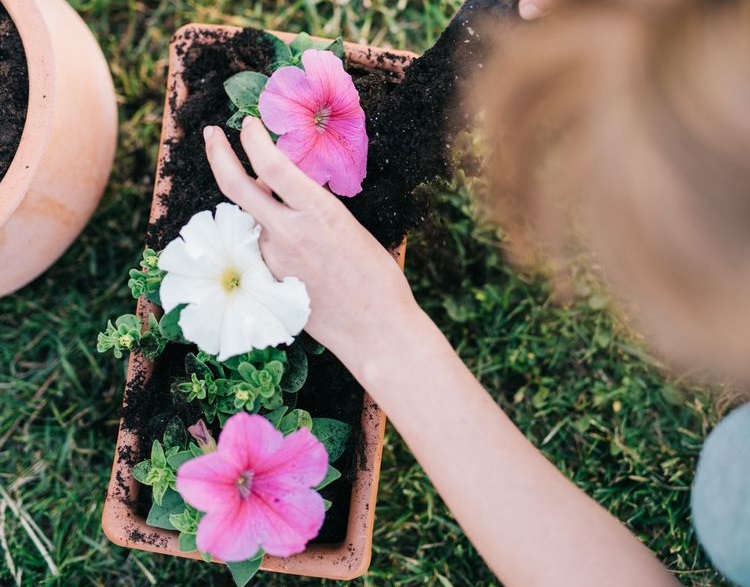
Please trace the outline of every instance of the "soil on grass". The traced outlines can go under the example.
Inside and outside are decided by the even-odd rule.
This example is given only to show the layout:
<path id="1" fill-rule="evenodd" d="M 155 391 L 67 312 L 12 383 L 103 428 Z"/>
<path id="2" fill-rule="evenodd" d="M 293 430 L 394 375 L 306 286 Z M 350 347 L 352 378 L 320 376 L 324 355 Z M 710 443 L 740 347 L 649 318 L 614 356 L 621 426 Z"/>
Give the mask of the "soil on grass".
<path id="1" fill-rule="evenodd" d="M 19 145 L 25 124 L 27 112 L 29 92 L 28 74 L 25 55 L 21 39 L 15 26 L 3 5 L 0 3 L 0 182 L 4 178 L 12 162 Z"/>

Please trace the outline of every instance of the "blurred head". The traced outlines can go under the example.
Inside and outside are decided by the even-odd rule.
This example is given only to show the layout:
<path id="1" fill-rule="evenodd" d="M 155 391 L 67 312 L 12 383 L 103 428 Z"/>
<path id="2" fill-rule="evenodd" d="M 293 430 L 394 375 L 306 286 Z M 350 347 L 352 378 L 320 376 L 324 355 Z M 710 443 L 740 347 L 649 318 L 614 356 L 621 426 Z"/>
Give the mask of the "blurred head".
<path id="1" fill-rule="evenodd" d="M 578 4 L 545 21 L 503 32 L 496 59 L 475 92 L 491 152 L 489 172 L 493 189 L 482 205 L 487 215 L 507 231 L 510 256 L 521 265 L 548 263 L 559 271 L 582 252 L 596 264 L 629 315 L 654 344 L 657 351 L 678 366 L 711 371 L 750 381 L 750 0 L 682 0 L 678 3 L 620 1 Z"/>

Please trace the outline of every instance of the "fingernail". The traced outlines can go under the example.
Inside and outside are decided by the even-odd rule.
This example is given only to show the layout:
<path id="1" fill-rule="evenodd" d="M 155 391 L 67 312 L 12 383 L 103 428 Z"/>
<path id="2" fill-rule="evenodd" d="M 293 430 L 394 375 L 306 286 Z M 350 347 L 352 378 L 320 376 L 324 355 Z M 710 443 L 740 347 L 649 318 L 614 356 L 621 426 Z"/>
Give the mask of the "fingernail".
<path id="1" fill-rule="evenodd" d="M 243 119 L 242 124 L 242 126 L 243 128 L 252 124 L 255 117 L 251 116 L 247 116 Z"/>
<path id="2" fill-rule="evenodd" d="M 532 20 L 540 18 L 543 14 L 543 13 L 536 4 L 528 2 L 521 4 L 519 8 L 519 12 L 522 18 L 526 20 Z"/>
<path id="3" fill-rule="evenodd" d="M 215 127 L 211 126 L 206 126 L 203 130 L 203 135 L 205 140 L 209 139 L 214 133 L 215 131 Z"/>

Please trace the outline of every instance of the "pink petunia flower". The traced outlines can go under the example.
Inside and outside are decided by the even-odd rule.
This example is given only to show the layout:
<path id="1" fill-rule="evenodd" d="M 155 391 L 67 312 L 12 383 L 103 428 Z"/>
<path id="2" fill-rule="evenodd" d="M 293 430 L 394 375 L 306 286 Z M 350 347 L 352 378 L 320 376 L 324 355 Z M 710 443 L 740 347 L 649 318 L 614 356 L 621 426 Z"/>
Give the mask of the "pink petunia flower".
<path id="1" fill-rule="evenodd" d="M 259 98 L 259 109 L 262 120 L 269 130 L 279 135 L 277 146 L 311 178 L 322 186 L 327 182 L 332 192 L 344 196 L 354 196 L 362 190 L 361 184 L 366 174 L 368 140 L 365 125 L 365 115 L 360 105 L 358 93 L 351 78 L 344 70 L 342 61 L 331 52 L 311 49 L 304 52 L 301 59 L 304 70 L 293 66 L 282 67 L 272 74 Z"/>
<path id="2" fill-rule="evenodd" d="M 228 419 L 220 435 L 216 451 L 187 461 L 178 469 L 176 486 L 185 501 L 206 514 L 199 522 L 197 533 L 197 548 L 228 562 L 242 561 L 252 557 L 261 548 L 270 555 L 289 556 L 304 550 L 306 543 L 317 535 L 324 520 L 325 510 L 322 497 L 312 488 L 322 481 L 327 471 L 328 457 L 324 446 L 305 427 L 285 437 L 262 416 L 239 413 Z"/>

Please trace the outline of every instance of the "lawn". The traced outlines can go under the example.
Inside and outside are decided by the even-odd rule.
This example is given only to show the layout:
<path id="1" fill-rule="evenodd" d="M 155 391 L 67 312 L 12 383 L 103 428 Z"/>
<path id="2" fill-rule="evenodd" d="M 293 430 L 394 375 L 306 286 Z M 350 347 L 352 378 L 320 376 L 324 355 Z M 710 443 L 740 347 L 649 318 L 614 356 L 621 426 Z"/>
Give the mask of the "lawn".
<path id="1" fill-rule="evenodd" d="M 95 354 L 96 335 L 110 317 L 132 311 L 134 304 L 123 276 L 138 263 L 147 221 L 161 122 L 169 36 L 187 22 L 208 22 L 298 31 L 420 51 L 431 45 L 459 4 L 459 0 L 300 0 L 296 2 L 208 0 L 70 0 L 98 37 L 111 66 L 119 100 L 120 140 L 113 175 L 97 213 L 81 237 L 49 272 L 16 294 L 0 301 L 0 585 L 14 585 L 10 565 L 23 575 L 20 584 L 65 586 L 230 585 L 223 567 L 162 557 L 112 546 L 100 530 L 100 516 L 114 448 L 126 362 Z M 468 186 L 459 183 L 434 190 L 432 217 L 424 229 L 410 239 L 406 271 L 419 300 L 453 342 L 461 356 L 529 438 L 576 483 L 627 524 L 688 586 L 723 585 L 700 552 L 689 519 L 689 491 L 695 460 L 707 430 L 716 421 L 711 399 L 701 390 L 668 377 L 606 309 L 606 299 L 594 288 L 581 287 L 579 302 L 567 308 L 553 304 L 546 283 L 520 275 L 506 265 L 497 248 L 496 236 L 473 221 Z M 470 545 L 398 435 L 391 429 L 387 434 L 371 571 L 353 585 L 388 586 L 486 587 L 499 584 Z M 335 582 L 259 573 L 254 585 L 331 585 Z"/>

